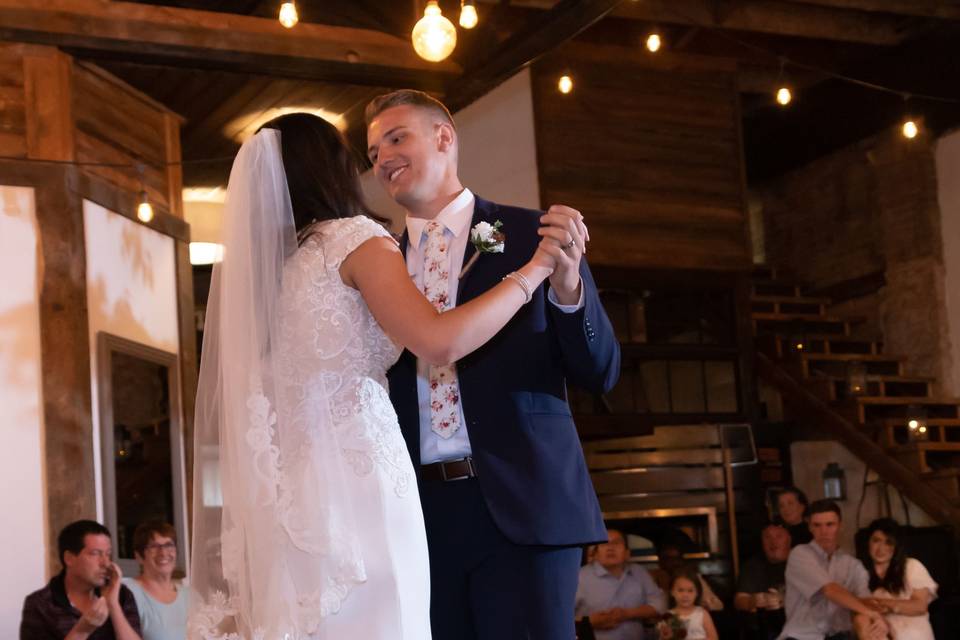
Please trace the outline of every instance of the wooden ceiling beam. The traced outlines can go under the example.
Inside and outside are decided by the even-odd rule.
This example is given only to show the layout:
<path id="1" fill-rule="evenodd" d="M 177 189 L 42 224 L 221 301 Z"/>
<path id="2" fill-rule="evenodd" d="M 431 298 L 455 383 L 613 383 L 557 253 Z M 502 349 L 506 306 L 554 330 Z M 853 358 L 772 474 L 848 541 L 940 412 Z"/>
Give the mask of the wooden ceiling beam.
<path id="1" fill-rule="evenodd" d="M 180 67 L 254 73 L 283 77 L 379 86 L 410 86 L 436 90 L 461 72 L 459 66 L 452 62 L 432 63 L 422 60 L 415 54 L 409 41 L 373 30 L 303 23 L 288 31 L 274 19 L 125 2 L 98 0 L 0 0 L 0 39 L 58 46 L 90 59 L 106 59 Z"/>
<path id="2" fill-rule="evenodd" d="M 888 13 L 907 16 L 933 18 L 949 20 L 960 20 L 960 1 L 956 0 L 792 0 L 798 3 L 841 9 Z"/>
<path id="3" fill-rule="evenodd" d="M 776 0 L 724 1 L 719 3 L 712 0 L 640 0 L 621 3 L 611 14 L 615 16 L 663 24 L 675 24 L 808 38 L 890 46 L 898 44 L 912 33 L 903 26 L 903 21 L 887 16 L 846 10 L 813 4 Z M 551 9 L 556 3 L 552 0 L 511 0 L 511 6 L 544 9 Z M 896 0 L 901 4 L 907 0 Z"/>

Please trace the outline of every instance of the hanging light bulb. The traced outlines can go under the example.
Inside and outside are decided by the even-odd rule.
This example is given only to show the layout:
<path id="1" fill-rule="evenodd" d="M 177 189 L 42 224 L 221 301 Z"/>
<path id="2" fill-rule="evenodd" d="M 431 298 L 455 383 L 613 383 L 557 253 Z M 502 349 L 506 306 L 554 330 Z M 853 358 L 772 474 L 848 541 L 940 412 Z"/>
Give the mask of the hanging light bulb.
<path id="1" fill-rule="evenodd" d="M 412 32 L 412 42 L 416 53 L 423 59 L 434 62 L 442 61 L 451 54 L 456 45 L 456 30 L 452 22 L 443 16 L 437 0 L 429 0 L 424 11 L 424 16 L 417 22 Z"/>
<path id="2" fill-rule="evenodd" d="M 915 121 L 911 118 L 907 118 L 903 123 L 901 129 L 902 134 L 905 138 L 909 139 L 913 139 L 917 136 L 919 132 L 919 128 Z"/>
<path id="3" fill-rule="evenodd" d="M 662 43 L 661 37 L 658 33 L 654 32 L 646 37 L 645 45 L 648 51 L 655 53 L 661 49 Z"/>
<path id="4" fill-rule="evenodd" d="M 788 87 L 783 86 L 778 89 L 776 96 L 776 101 L 782 106 L 787 106 L 792 100 L 792 93 Z"/>
<path id="5" fill-rule="evenodd" d="M 558 90 L 563 94 L 568 94 L 572 91 L 573 87 L 573 82 L 572 78 L 568 75 L 563 75 L 559 78 L 558 85 Z"/>
<path id="6" fill-rule="evenodd" d="M 140 202 L 137 208 L 137 216 L 139 220 L 145 223 L 149 223 L 154 218 L 154 211 L 147 197 L 146 191 L 141 191 L 140 196 Z"/>
<path id="7" fill-rule="evenodd" d="M 283 26 L 289 29 L 296 25 L 299 21 L 299 17 L 295 2 L 284 2 L 281 6 L 278 19 Z"/>
<path id="8" fill-rule="evenodd" d="M 460 26 L 466 29 L 473 29 L 478 23 L 478 15 L 474 0 L 462 0 L 459 21 Z"/>

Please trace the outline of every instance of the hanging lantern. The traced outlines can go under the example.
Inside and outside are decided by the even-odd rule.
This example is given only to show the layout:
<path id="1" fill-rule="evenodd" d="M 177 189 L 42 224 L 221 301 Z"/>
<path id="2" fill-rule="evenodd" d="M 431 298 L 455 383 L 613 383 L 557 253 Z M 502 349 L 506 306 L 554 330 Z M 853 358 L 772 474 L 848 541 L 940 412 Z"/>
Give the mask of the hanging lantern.
<path id="1" fill-rule="evenodd" d="M 824 498 L 841 501 L 846 499 L 846 488 L 845 473 L 838 463 L 830 462 L 825 468 L 822 474 L 824 490 Z"/>

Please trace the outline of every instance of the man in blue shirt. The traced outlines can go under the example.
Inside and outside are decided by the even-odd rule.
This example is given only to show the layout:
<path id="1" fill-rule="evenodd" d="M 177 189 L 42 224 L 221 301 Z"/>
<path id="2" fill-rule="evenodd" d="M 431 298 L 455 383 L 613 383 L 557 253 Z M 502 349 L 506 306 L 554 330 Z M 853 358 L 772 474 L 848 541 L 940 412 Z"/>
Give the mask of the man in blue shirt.
<path id="1" fill-rule="evenodd" d="M 642 567 L 628 562 L 629 553 L 623 533 L 615 529 L 608 529 L 608 542 L 599 545 L 593 562 L 581 568 L 576 599 L 576 618 L 588 616 L 595 633 L 597 640 L 639 640 L 644 638 L 643 620 L 653 620 L 666 610 L 665 597 L 648 572 Z"/>

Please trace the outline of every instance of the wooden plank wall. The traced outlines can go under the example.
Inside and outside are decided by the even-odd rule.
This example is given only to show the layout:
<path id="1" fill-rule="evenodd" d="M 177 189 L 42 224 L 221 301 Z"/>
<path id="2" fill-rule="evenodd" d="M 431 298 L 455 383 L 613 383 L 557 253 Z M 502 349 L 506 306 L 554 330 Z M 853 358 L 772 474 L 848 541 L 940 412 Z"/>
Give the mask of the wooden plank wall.
<path id="1" fill-rule="evenodd" d="M 532 77 L 541 202 L 545 206 L 559 202 L 577 207 L 586 215 L 592 238 L 588 256 L 592 264 L 657 269 L 747 269 L 750 263 L 749 232 L 746 214 L 736 70 L 733 62 L 668 53 L 651 56 L 638 49 L 575 43 L 534 64 Z M 575 84 L 573 92 L 563 96 L 556 87 L 561 74 L 571 73 Z"/>
<path id="2" fill-rule="evenodd" d="M 21 45 L 0 44 L 0 154 L 6 157 L 23 158 L 27 156 L 26 131 L 26 119 L 24 65 Z"/>
<path id="3" fill-rule="evenodd" d="M 73 81 L 73 108 L 74 112 L 77 160 L 81 162 L 142 163 L 144 168 L 142 182 L 138 171 L 123 167 L 85 167 L 84 171 L 108 181 L 125 191 L 138 193 L 144 188 L 153 206 L 169 213 L 178 207 L 180 185 L 170 185 L 170 176 L 167 166 L 169 137 L 167 131 L 171 117 L 176 118 L 167 109 L 96 66 L 77 62 L 74 66 Z M 176 186 L 175 198 L 171 200 L 171 189 Z M 179 131 L 176 142 L 179 148 Z"/>
<path id="4" fill-rule="evenodd" d="M 189 228 L 182 220 L 180 167 L 164 164 L 180 161 L 179 132 L 181 118 L 100 69 L 79 63 L 55 48 L 21 44 L 0 44 L 0 184 L 31 187 L 35 190 L 40 237 L 40 317 L 47 531 L 48 571 L 59 571 L 55 540 L 59 529 L 76 518 L 95 518 L 95 500 L 91 406 L 90 353 L 85 275 L 86 265 L 82 203 L 86 198 L 134 220 L 141 184 L 137 171 L 126 168 L 77 166 L 68 162 L 146 163 L 143 182 L 156 213 L 149 227 L 176 240 L 180 323 L 180 379 L 187 446 L 192 442 L 193 400 L 197 381 L 192 278 L 188 256 Z"/>

